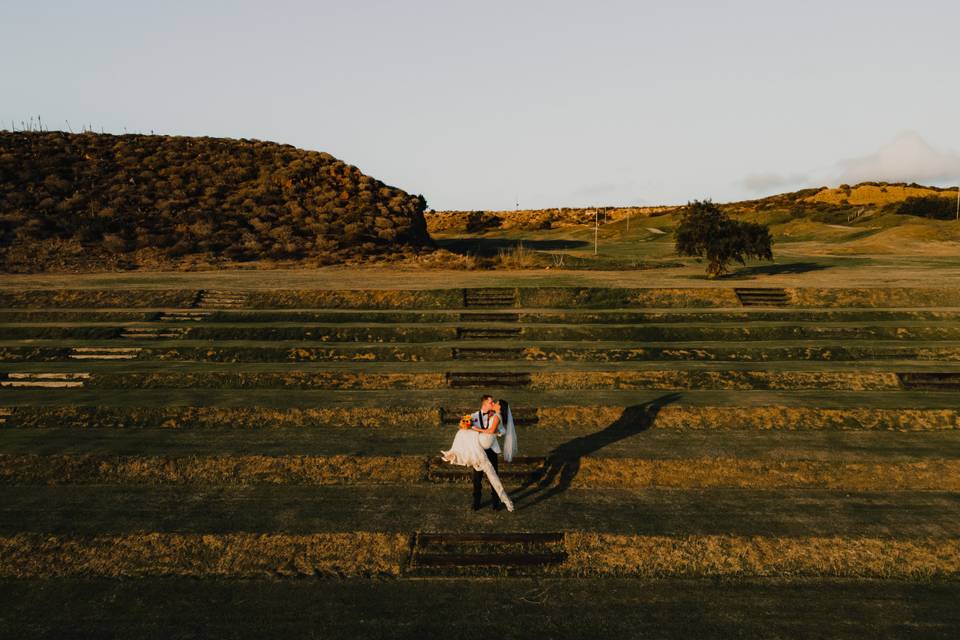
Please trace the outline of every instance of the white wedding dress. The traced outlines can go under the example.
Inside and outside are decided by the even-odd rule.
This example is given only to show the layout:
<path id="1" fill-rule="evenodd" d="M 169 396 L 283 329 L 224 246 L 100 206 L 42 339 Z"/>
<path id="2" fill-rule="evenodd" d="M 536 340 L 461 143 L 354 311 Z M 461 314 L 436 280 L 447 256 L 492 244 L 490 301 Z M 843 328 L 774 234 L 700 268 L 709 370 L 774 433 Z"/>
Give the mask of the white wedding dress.
<path id="1" fill-rule="evenodd" d="M 495 444 L 496 440 L 494 434 L 486 434 L 470 429 L 458 429 L 450 450 L 441 451 L 443 460 L 452 464 L 468 466 L 485 473 L 491 485 L 509 512 L 513 512 L 514 506 L 502 484 L 487 455 L 485 450 Z"/>

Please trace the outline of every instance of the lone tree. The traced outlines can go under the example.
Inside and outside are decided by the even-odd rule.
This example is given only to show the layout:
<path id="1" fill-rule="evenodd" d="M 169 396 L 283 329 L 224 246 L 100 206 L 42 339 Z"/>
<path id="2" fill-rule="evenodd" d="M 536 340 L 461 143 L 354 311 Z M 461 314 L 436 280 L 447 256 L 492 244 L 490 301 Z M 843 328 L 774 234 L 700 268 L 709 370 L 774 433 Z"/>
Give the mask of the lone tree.
<path id="1" fill-rule="evenodd" d="M 675 231 L 675 250 L 677 254 L 707 259 L 707 277 L 714 278 L 727 272 L 728 263 L 735 260 L 743 266 L 746 258 L 772 260 L 772 239 L 768 227 L 764 224 L 733 220 L 709 199 L 702 201 L 695 200 L 687 204 L 681 215 L 681 220 Z"/>

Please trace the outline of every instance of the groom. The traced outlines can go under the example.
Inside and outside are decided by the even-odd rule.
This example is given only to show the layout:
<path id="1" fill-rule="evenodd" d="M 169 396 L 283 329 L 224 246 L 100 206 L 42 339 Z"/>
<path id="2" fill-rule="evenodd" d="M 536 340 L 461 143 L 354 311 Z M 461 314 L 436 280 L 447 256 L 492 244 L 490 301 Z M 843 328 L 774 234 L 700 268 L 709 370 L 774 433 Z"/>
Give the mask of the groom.
<path id="1" fill-rule="evenodd" d="M 493 406 L 494 400 L 492 396 L 486 394 L 481 397 L 481 406 L 479 411 L 472 414 L 471 419 L 471 426 L 483 429 L 489 428 L 490 419 L 496 414 Z M 503 434 L 503 425 L 498 425 L 491 447 L 484 450 L 494 470 L 498 473 L 498 455 L 501 451 L 497 437 Z M 474 469 L 472 473 L 473 491 L 473 511 L 480 510 L 480 505 L 484 472 Z M 492 504 L 493 510 L 501 510 L 504 505 L 495 491 L 491 486 Z"/>

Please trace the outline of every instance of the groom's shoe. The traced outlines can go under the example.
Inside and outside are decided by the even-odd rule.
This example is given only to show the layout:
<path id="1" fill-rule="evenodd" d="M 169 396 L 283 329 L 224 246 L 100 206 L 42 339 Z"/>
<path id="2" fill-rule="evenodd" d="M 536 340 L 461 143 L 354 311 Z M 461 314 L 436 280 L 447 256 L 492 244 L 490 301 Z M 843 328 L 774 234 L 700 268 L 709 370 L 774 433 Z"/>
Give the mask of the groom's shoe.
<path id="1" fill-rule="evenodd" d="M 502 501 L 497 501 L 492 504 L 492 507 L 494 511 L 499 511 L 504 510 L 505 506 Z"/>

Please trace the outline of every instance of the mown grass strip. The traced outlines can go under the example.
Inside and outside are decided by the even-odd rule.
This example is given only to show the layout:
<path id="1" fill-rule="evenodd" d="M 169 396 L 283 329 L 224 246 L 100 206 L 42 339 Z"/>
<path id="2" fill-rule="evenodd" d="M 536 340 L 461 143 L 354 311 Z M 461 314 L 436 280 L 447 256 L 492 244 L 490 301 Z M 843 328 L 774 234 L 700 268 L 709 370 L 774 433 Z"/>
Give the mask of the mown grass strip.
<path id="1" fill-rule="evenodd" d="M 565 535 L 565 544 L 569 556 L 560 571 L 584 576 L 599 575 L 623 575 L 646 577 L 840 577 L 919 580 L 948 577 L 954 578 L 960 575 L 960 538 L 891 539 L 855 537 L 743 537 L 722 535 L 678 537 L 623 535 L 572 532 Z"/>
<path id="2" fill-rule="evenodd" d="M 0 537 L 0 577 L 26 578 L 80 576 L 129 577 L 174 576 L 248 578 L 255 577 L 394 577 L 402 575 L 409 551 L 410 535 L 394 534 L 355 531 L 347 533 L 286 534 L 258 533 L 196 534 L 163 533 L 81 536 L 24 533 Z M 779 578 L 830 577 L 913 580 L 956 578 L 960 573 L 960 540 L 953 538 L 892 539 L 868 537 L 747 537 L 720 535 L 674 537 L 568 532 L 564 536 L 565 563 L 543 569 L 544 573 L 577 576 L 627 576 L 649 578 L 719 577 L 734 578 L 774 577 Z"/>
<path id="3" fill-rule="evenodd" d="M 539 490 L 568 487 L 664 488 L 699 489 L 728 487 L 758 489 L 814 488 L 853 491 L 881 491 L 920 490 L 960 491 L 960 459 L 930 459 L 910 461 L 848 462 L 812 460 L 768 460 L 704 457 L 665 460 L 657 459 L 577 457 L 553 459 L 519 478 L 541 483 Z M 180 484 L 203 485 L 235 485 L 278 484 L 283 485 L 394 484 L 428 482 L 427 457 L 415 456 L 288 455 L 284 456 L 239 455 L 235 456 L 137 456 L 0 454 L 0 485 L 122 484 L 143 485 Z M 534 484 L 529 491 L 538 491 Z"/>
<path id="4" fill-rule="evenodd" d="M 409 547 L 409 535 L 367 532 L 301 534 L 300 535 L 263 533 L 195 534 L 152 533 L 71 537 L 36 533 L 26 533 L 0 537 L 0 576 L 21 578 L 91 575 L 114 577 L 179 576 L 244 578 L 317 576 L 324 577 L 363 577 L 399 575 Z"/>
<path id="5" fill-rule="evenodd" d="M 436 324 L 347 326 L 343 325 L 311 326 L 202 324 L 186 326 L 162 324 L 143 327 L 103 324 L 89 325 L 44 325 L 38 324 L 0 325 L 0 340 L 108 340 L 120 338 L 135 338 L 138 332 L 144 339 L 151 330 L 158 338 L 209 341 L 289 341 L 347 343 L 425 343 L 492 338 L 503 341 L 609 341 L 669 343 L 674 342 L 740 342 L 804 340 L 834 340 L 848 342 L 875 340 L 929 341 L 944 340 L 960 340 L 960 327 L 950 323 L 907 325 L 866 325 L 859 323 L 840 325 L 790 323 L 767 325 L 754 324 L 654 325 L 501 325 L 462 327 Z"/>
<path id="6" fill-rule="evenodd" d="M 431 343 L 330 344 L 321 347 L 304 344 L 273 344 L 262 342 L 257 345 L 189 344 L 143 344 L 137 355 L 137 361 L 257 363 L 265 362 L 345 362 L 362 363 L 387 362 L 457 362 L 459 366 L 469 366 L 472 361 L 524 362 L 726 362 L 837 362 L 898 360 L 960 362 L 960 348 L 952 343 L 875 342 L 862 344 L 847 340 L 842 343 L 756 344 L 751 343 L 650 345 L 639 347 L 622 347 L 623 343 L 583 346 L 584 343 L 545 343 L 533 346 L 512 347 L 501 341 L 454 341 Z M 52 343 L 8 344 L 0 346 L 0 362 L 50 362 L 71 360 L 74 347 L 90 347 L 91 343 L 71 341 L 65 344 Z M 130 346 L 130 341 L 109 340 L 108 345 Z"/>
<path id="7" fill-rule="evenodd" d="M 417 456 L 350 456 L 346 455 L 320 456 L 295 455 L 289 456 L 189 456 L 185 457 L 139 456 L 54 455 L 0 455 L 0 484 L 84 484 L 97 483 L 150 485 L 165 484 L 219 484 L 240 485 L 263 484 L 297 484 L 318 485 L 341 484 L 395 484 L 421 481 L 425 476 L 425 458 Z"/>
<path id="8" fill-rule="evenodd" d="M 685 489 L 731 487 L 757 489 L 817 488 L 833 490 L 931 490 L 960 491 L 960 459 L 929 459 L 912 461 L 842 462 L 803 460 L 764 460 L 707 457 L 691 459 L 659 460 L 585 457 L 570 464 L 561 460 L 554 465 L 555 481 L 563 483 L 565 473 L 570 479 L 570 486 L 591 487 L 626 487 L 635 488 L 658 487 Z"/>
<path id="9" fill-rule="evenodd" d="M 26 406 L 4 407 L 6 421 L 3 428 L 137 429 L 142 428 L 186 429 L 271 429 L 336 427 L 389 428 L 396 424 L 415 424 L 422 428 L 449 427 L 471 407 L 432 408 L 428 407 L 334 407 L 324 408 L 218 407 L 146 407 L 68 406 Z M 928 408 L 880 408 L 866 407 L 832 408 L 773 406 L 752 407 L 668 405 L 647 416 L 648 428 L 682 430 L 753 430 L 816 431 L 837 430 L 935 431 L 960 429 L 960 409 Z M 520 429 L 575 429 L 579 431 L 602 430 L 622 420 L 627 406 L 586 406 L 543 407 L 513 410 Z M 444 423 L 444 415 L 455 416 L 451 424 Z"/>
<path id="10" fill-rule="evenodd" d="M 746 390 L 756 389 L 787 390 L 814 389 L 868 391 L 902 389 L 896 372 L 844 371 L 824 372 L 790 371 L 588 371 L 512 373 L 473 372 L 461 365 L 452 375 L 441 372 L 393 372 L 381 373 L 360 371 L 208 372 L 175 371 L 167 372 L 127 372 L 119 373 L 95 371 L 86 375 L 85 387 L 110 389 L 189 388 L 236 389 L 247 388 L 284 388 L 350 390 L 371 389 L 443 389 L 452 385 L 447 375 L 462 377 L 473 375 L 479 380 L 471 386 L 490 388 L 506 386 L 520 386 L 533 390 L 576 389 L 691 389 Z M 522 379 L 517 384 L 503 383 L 511 375 Z M 5 377 L 24 376 L 19 373 L 8 373 Z M 125 352 L 124 357 L 136 357 Z M 5 375 L 0 373 L 0 385 Z M 470 386 L 461 382 L 460 387 Z"/>
<path id="11" fill-rule="evenodd" d="M 168 429 L 281 429 L 337 427 L 386 428 L 397 423 L 436 426 L 441 425 L 441 408 L 379 407 L 287 408 L 255 407 L 144 407 L 20 406 L 7 408 L 5 428 L 70 428 L 85 429 L 96 428 L 119 429 L 157 428 Z"/>

